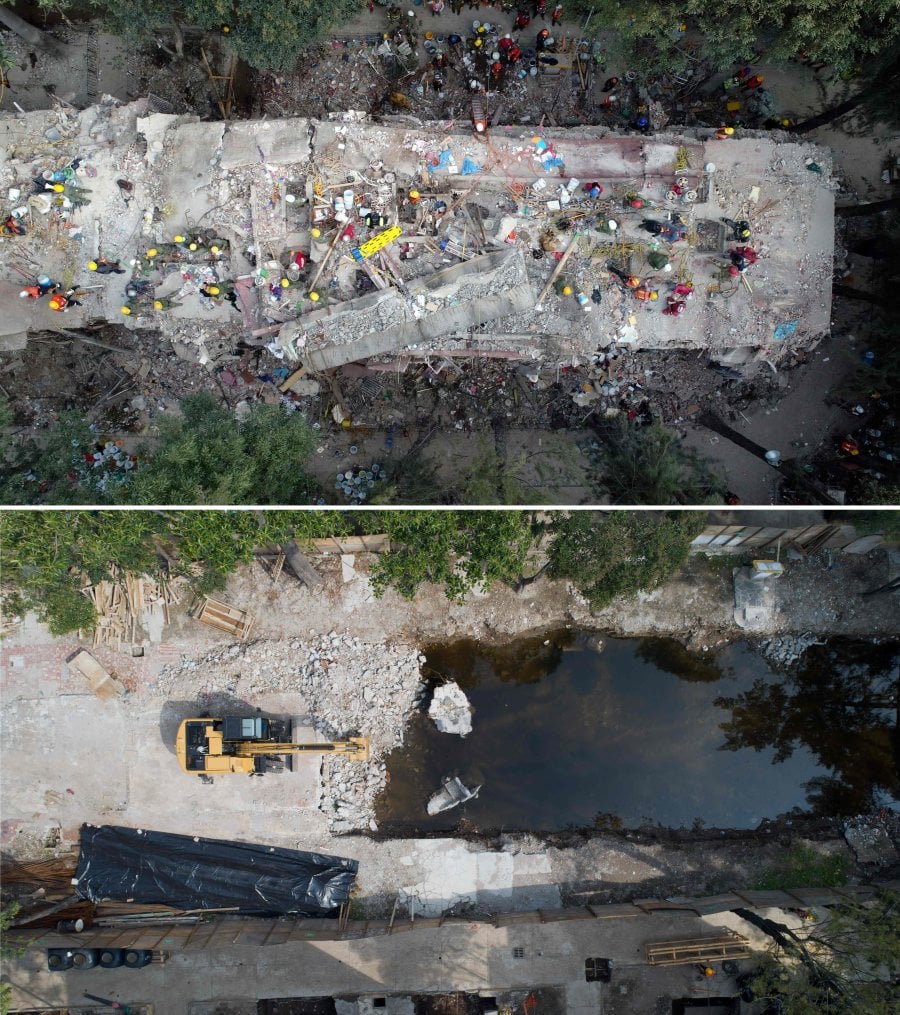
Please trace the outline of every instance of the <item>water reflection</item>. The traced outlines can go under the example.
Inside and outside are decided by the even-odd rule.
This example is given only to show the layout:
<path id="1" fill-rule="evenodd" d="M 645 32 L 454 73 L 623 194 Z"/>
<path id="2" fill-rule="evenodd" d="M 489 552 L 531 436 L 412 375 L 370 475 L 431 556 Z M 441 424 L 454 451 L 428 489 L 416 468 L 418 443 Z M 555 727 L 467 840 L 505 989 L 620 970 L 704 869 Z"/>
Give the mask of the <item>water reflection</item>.
<path id="1" fill-rule="evenodd" d="M 698 655 L 664 639 L 608 640 L 600 653 L 587 635 L 567 631 L 491 649 L 470 641 L 427 648 L 427 672 L 435 680 L 455 679 L 466 691 L 474 710 L 472 733 L 464 739 L 439 733 L 425 715 L 414 716 L 404 746 L 388 759 L 391 780 L 377 808 L 380 826 L 396 832 L 454 828 L 557 830 L 571 826 L 632 827 L 648 821 L 671 826 L 755 827 L 761 820 L 811 805 L 833 813 L 899 790 L 890 737 L 897 732 L 888 714 L 876 707 L 895 673 L 892 647 L 837 642 L 813 651 L 790 677 L 773 671 L 752 645 L 741 643 Z M 428 818 L 424 804 L 446 775 L 459 775 L 466 784 L 484 784 L 479 797 L 454 810 Z"/>
<path id="2" fill-rule="evenodd" d="M 809 750 L 828 774 L 818 775 L 806 783 L 808 805 L 815 811 L 831 814 L 856 814 L 900 796 L 900 732 L 898 728 L 898 658 L 895 644 L 876 645 L 837 638 L 826 645 L 811 645 L 798 666 L 786 673 L 783 682 L 775 685 L 759 679 L 747 690 L 735 696 L 719 696 L 714 703 L 732 714 L 721 726 L 725 734 L 724 751 L 773 750 L 773 763 L 785 762 L 799 749 Z"/>

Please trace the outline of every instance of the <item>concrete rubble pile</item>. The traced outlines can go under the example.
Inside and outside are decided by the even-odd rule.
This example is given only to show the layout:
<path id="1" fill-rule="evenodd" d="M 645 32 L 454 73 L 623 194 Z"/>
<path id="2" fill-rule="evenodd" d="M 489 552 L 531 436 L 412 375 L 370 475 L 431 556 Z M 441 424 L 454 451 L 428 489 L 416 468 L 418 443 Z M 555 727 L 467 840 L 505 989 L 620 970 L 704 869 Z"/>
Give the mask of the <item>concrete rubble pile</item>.
<path id="1" fill-rule="evenodd" d="M 135 330 L 157 329 L 210 367 L 244 349 L 264 346 L 292 371 L 302 365 L 315 373 L 358 362 L 393 371 L 435 355 L 516 359 L 545 368 L 598 365 L 579 402 L 616 398 L 599 358 L 608 350 L 702 348 L 731 366 L 781 358 L 816 343 L 830 328 L 834 187 L 829 154 L 812 145 L 753 130 L 724 140 L 705 128 L 643 137 L 596 128 L 496 128 L 485 138 L 457 124 L 373 122 L 362 113 L 333 114 L 330 120 L 287 119 L 206 124 L 194 116 L 157 113 L 145 98 L 124 106 L 110 99 L 77 113 L 50 110 L 7 117 L 0 127 L 0 181 L 26 232 L 0 243 L 0 271 L 11 311 L 0 325 L 5 344 L 13 348 L 34 331 L 111 321 Z M 9 300 L 30 273 L 46 273 L 80 296 L 63 314 L 49 309 L 46 300 Z M 731 273 L 742 222 L 758 259 Z M 98 257 L 122 265 L 123 274 L 91 271 L 87 265 Z"/>
<path id="2" fill-rule="evenodd" d="M 367 643 L 348 635 L 331 633 L 306 642 L 298 640 L 255 643 L 220 647 L 195 660 L 186 658 L 162 671 L 155 686 L 156 694 L 178 699 L 199 697 L 211 707 L 218 700 L 235 696 L 251 703 L 268 694 L 291 695 L 290 709 L 328 740 L 356 733 L 370 738 L 371 761 L 366 765 L 323 757 L 320 806 L 334 832 L 373 828 L 374 801 L 385 785 L 385 755 L 403 743 L 405 725 L 422 692 L 420 667 L 426 658 L 410 646 Z"/>
<path id="3" fill-rule="evenodd" d="M 427 713 L 439 731 L 464 736 L 472 731 L 472 711 L 471 706 L 464 692 L 454 681 L 436 687 Z"/>

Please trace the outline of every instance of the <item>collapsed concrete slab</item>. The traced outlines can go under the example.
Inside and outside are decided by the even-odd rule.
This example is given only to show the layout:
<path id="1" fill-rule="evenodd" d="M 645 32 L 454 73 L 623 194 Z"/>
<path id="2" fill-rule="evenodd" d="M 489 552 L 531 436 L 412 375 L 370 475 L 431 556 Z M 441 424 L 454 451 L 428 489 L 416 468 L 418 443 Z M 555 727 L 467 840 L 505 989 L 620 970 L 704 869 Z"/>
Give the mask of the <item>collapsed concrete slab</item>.
<path id="1" fill-rule="evenodd" d="M 817 341 L 830 330 L 834 186 L 829 152 L 781 133 L 752 132 L 722 141 L 709 130 L 675 130 L 648 137 L 589 127 L 540 131 L 513 126 L 494 128 L 487 144 L 468 130 L 449 130 L 445 124 L 375 123 L 362 114 L 335 114 L 332 119 L 201 123 L 196 117 L 158 114 L 143 100 L 124 106 L 108 101 L 78 112 L 50 110 L 4 118 L 0 138 L 8 156 L 0 166 L 0 184 L 19 194 L 28 233 L 0 245 L 0 272 L 29 261 L 54 277 L 98 284 L 66 317 L 35 306 L 28 331 L 110 320 L 136 330 L 155 328 L 195 352 L 201 362 L 229 353 L 239 340 L 265 345 L 318 371 L 361 360 L 443 354 L 512 357 L 553 366 L 589 364 L 599 348 L 697 348 L 729 364 L 773 360 Z M 147 288 L 123 318 L 128 275 L 89 276 L 86 263 L 99 254 L 121 260 Z M 224 241 L 224 250 L 191 254 L 182 247 L 152 259 L 146 250 L 171 244 L 174 234 L 194 230 Z M 729 272 L 735 222 L 748 222 L 758 262 L 736 276 Z M 398 224 L 402 233 L 383 253 L 360 264 L 351 256 L 355 247 Z M 34 172 L 68 174 L 64 195 L 46 195 Z M 234 307 L 203 294 L 219 281 L 235 282 L 239 299 Z M 537 301 L 568 247 L 573 248 L 557 286 Z M 72 184 L 88 190 L 87 203 L 65 205 Z M 675 221 L 678 235 L 666 238 L 648 230 Z M 687 291 L 679 313 L 664 313 L 678 296 L 677 284 Z M 593 197 L 583 187 L 593 180 L 603 189 Z M 173 305 L 153 307 L 161 295 Z M 641 287 L 622 283 L 630 273 Z"/>
<path id="2" fill-rule="evenodd" d="M 506 249 L 477 257 L 409 283 L 406 292 L 386 290 L 343 303 L 338 303 L 286 323 L 279 332 L 279 343 L 291 359 L 300 359 L 314 370 L 330 369 L 408 347 L 413 348 L 449 336 L 465 334 L 468 329 L 510 314 L 526 311 L 534 305 L 535 293 L 528 280 L 524 258 L 518 250 Z"/>

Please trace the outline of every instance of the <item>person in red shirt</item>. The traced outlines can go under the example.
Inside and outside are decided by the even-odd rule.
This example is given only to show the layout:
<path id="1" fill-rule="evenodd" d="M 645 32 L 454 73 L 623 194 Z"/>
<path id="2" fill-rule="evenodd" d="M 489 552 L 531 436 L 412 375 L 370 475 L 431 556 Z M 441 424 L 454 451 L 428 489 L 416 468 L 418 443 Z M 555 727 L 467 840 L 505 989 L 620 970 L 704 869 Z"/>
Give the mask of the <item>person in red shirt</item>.
<path id="1" fill-rule="evenodd" d="M 539 17 L 544 21 L 546 17 L 546 0 L 535 0 L 535 5 L 534 9 L 535 17 Z"/>
<path id="2" fill-rule="evenodd" d="M 544 51 L 547 41 L 550 35 L 549 30 L 545 28 L 540 31 L 537 36 L 535 42 L 535 50 L 539 53 Z"/>
<path id="3" fill-rule="evenodd" d="M 746 80 L 742 83 L 742 87 L 743 87 L 749 90 L 753 90 L 760 87 L 763 83 L 765 79 L 762 75 L 756 74 Z"/>
<path id="4" fill-rule="evenodd" d="M 523 55 L 521 49 L 514 44 L 508 51 L 507 58 L 510 65 L 512 65 L 519 61 Z"/>
<path id="5" fill-rule="evenodd" d="M 680 316 L 684 311 L 686 307 L 686 303 L 682 300 L 678 300 L 673 296 L 669 296 L 667 299 L 667 305 L 662 311 L 664 315 L 675 316 Z"/>
<path id="6" fill-rule="evenodd" d="M 513 47 L 514 43 L 511 35 L 507 34 L 499 39 L 497 44 L 500 51 L 504 54 Z"/>
<path id="7" fill-rule="evenodd" d="M 527 27 L 531 21 L 530 15 L 520 10 L 515 20 L 514 26 L 517 30 L 521 30 Z"/>
<path id="8" fill-rule="evenodd" d="M 557 4 L 551 11 L 551 26 L 561 24 L 563 9 L 561 4 Z"/>

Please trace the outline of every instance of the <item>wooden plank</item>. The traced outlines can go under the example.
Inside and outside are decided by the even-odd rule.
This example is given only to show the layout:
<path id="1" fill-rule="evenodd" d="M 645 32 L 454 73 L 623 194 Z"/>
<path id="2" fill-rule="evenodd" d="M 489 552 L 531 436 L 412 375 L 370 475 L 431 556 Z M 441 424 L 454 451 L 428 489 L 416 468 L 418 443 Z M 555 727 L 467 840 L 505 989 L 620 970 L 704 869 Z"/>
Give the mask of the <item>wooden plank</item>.
<path id="1" fill-rule="evenodd" d="M 320 554 L 337 555 L 360 553 L 364 552 L 385 553 L 390 551 L 390 537 L 386 534 L 373 534 L 362 536 L 332 537 L 308 540 L 305 544 Z"/>
<path id="2" fill-rule="evenodd" d="M 125 694 L 125 687 L 111 674 L 89 653 L 85 650 L 80 650 L 67 660 L 69 667 L 82 676 L 85 680 L 90 690 L 101 700 L 107 700 Z"/>
<path id="3" fill-rule="evenodd" d="M 738 935 L 729 934 L 724 936 L 649 943 L 645 947 L 648 964 L 655 966 L 671 966 L 706 961 L 718 961 L 745 957 L 749 954 L 748 941 Z"/>
<path id="4" fill-rule="evenodd" d="M 315 570 L 308 560 L 300 551 L 295 542 L 283 543 L 281 548 L 285 561 L 297 577 L 301 581 L 311 589 L 316 589 L 324 586 L 324 580 Z"/>

